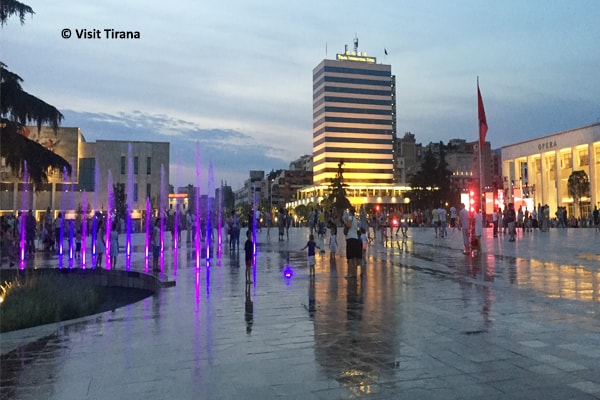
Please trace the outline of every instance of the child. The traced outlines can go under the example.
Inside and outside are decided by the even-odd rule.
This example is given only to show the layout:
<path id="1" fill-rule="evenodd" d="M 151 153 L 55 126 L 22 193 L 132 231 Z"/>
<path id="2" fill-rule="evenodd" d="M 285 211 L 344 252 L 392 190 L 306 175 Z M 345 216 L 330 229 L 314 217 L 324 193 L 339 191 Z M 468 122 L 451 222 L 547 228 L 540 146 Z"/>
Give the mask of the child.
<path id="1" fill-rule="evenodd" d="M 247 238 L 245 242 L 245 253 L 246 275 L 246 283 L 248 284 L 252 283 L 251 279 L 251 272 L 253 256 L 253 251 L 252 232 L 249 228 L 246 233 Z"/>
<path id="2" fill-rule="evenodd" d="M 336 256 L 337 246 L 337 228 L 336 224 L 332 221 L 330 221 L 330 239 L 329 243 L 330 255 L 330 260 L 334 260 Z"/>
<path id="3" fill-rule="evenodd" d="M 360 239 L 362 243 L 362 253 L 361 268 L 366 267 L 366 258 L 368 242 L 368 241 L 365 229 L 359 228 Z M 362 269 L 361 270 L 361 274 L 363 273 Z"/>
<path id="4" fill-rule="evenodd" d="M 309 268 L 309 275 L 315 275 L 315 266 L 316 262 L 315 255 L 315 248 L 319 248 L 320 249 L 319 247 L 314 240 L 314 235 L 310 233 L 308 243 L 300 250 L 308 249 L 308 260 L 307 260 Z"/>
<path id="5" fill-rule="evenodd" d="M 78 229 L 76 233 L 75 242 L 75 258 L 80 258 L 81 256 L 82 233 L 81 229 Z"/>

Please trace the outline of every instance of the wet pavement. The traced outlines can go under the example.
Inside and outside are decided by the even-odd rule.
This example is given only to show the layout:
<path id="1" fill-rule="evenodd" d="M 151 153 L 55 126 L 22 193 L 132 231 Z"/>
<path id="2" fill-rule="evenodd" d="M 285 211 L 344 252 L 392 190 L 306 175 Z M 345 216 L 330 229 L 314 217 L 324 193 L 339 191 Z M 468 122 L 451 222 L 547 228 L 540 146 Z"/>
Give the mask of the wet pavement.
<path id="1" fill-rule="evenodd" d="M 460 231 L 450 231 L 446 238 L 434 238 L 432 228 L 410 229 L 406 242 L 394 240 L 386 246 L 379 240 L 371 246 L 362 278 L 345 280 L 344 237 L 337 237 L 341 250 L 332 262 L 328 252 L 317 256 L 316 277 L 309 277 L 304 246 L 309 232 L 305 228 L 291 228 L 289 241 L 278 242 L 275 229 L 267 240 L 265 228 L 259 235 L 258 252 L 252 285 L 245 286 L 243 253 L 230 253 L 226 246 L 207 269 L 204 258 L 196 269 L 196 256 L 184 244 L 175 257 L 167 250 L 161 279 L 177 283 L 153 296 L 114 311 L 76 320 L 1 335 L 1 399 L 185 399 L 192 398 L 215 399 L 351 399 L 356 398 L 389 399 L 600 399 L 600 234 L 591 229 L 568 229 L 520 234 L 515 244 L 502 236 L 495 238 L 486 229 L 481 255 L 463 255 Z M 135 235 L 132 269 L 146 271 L 142 235 Z M 36 266 L 58 266 L 56 257 L 38 258 Z M 292 278 L 284 277 L 285 270 L 292 270 Z M 125 261 L 120 253 L 117 268 Z"/>

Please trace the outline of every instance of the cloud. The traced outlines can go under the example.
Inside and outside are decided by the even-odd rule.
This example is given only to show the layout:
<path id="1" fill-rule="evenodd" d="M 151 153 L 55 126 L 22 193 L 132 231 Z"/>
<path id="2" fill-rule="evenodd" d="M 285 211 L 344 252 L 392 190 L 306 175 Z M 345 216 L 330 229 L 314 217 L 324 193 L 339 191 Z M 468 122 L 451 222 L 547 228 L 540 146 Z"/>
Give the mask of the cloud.
<path id="1" fill-rule="evenodd" d="M 250 170 L 263 170 L 267 172 L 273 169 L 287 168 L 292 160 L 285 157 L 285 150 L 269 142 L 258 141 L 252 136 L 242 132 L 230 129 L 204 129 L 192 122 L 162 114 L 150 114 L 142 111 L 122 112 L 117 114 L 80 112 L 69 110 L 62 110 L 65 117 L 63 127 L 79 127 L 87 142 L 99 140 L 144 141 L 170 142 L 170 183 L 176 186 L 183 186 L 197 183 L 196 170 L 200 171 L 200 181 L 207 183 L 209 166 L 212 162 L 215 182 L 225 181 L 235 189 L 241 187 Z M 199 152 L 200 166 L 196 165 L 196 152 Z"/>

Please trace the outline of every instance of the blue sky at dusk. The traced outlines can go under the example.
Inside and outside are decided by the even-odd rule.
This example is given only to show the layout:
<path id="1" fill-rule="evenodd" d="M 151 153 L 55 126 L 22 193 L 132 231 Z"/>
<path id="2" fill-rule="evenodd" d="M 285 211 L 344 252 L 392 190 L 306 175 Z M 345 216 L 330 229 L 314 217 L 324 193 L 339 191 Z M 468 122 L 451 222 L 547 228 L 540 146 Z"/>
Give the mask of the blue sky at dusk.
<path id="1" fill-rule="evenodd" d="M 248 170 L 286 168 L 291 160 L 312 152 L 312 70 L 324 58 L 332 59 L 358 36 L 360 50 L 391 66 L 397 85 L 397 117 L 399 137 L 410 130 L 422 144 L 459 138 L 476 141 L 478 132 L 476 79 L 478 75 L 489 127 L 488 138 L 494 148 L 598 122 L 600 118 L 600 2 L 592 0 L 483 2 L 479 1 L 313 1 L 295 2 L 234 0 L 161 2 L 153 0 L 75 2 L 76 1 L 25 1 L 37 13 L 22 26 L 14 16 L 1 30 L 2 62 L 24 79 L 24 89 L 60 109 L 66 117 L 62 126 L 80 126 L 88 142 L 100 139 L 171 141 L 171 183 L 177 186 L 194 182 L 196 146 L 200 148 L 203 169 L 213 162 L 216 181 L 227 180 L 236 190 L 248 175 Z M 106 39 L 104 29 L 140 32 L 140 39 Z M 76 38 L 81 29 L 102 31 L 99 39 Z M 68 40 L 60 36 L 67 27 L 73 33 Z"/>

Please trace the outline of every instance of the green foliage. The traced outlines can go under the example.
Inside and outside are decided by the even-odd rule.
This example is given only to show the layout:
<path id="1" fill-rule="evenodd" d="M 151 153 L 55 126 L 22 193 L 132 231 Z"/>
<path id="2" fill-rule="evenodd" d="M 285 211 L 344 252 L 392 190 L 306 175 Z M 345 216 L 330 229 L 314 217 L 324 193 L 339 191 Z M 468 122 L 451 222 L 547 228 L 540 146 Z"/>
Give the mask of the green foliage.
<path id="1" fill-rule="evenodd" d="M 18 75 L 8 70 L 4 63 L 0 61 L 0 118 L 0 156 L 4 157 L 6 165 L 10 167 L 15 175 L 22 177 L 24 172 L 24 162 L 27 161 L 28 175 L 30 180 L 36 184 L 36 191 L 38 186 L 48 180 L 47 172 L 49 168 L 71 174 L 72 168 L 68 162 L 56 154 L 21 134 L 23 127 L 28 123 L 35 123 L 39 130 L 42 125 L 49 125 L 56 132 L 63 118 L 62 114 L 53 106 L 23 90 L 21 84 L 24 80 Z M 0 26 L 4 26 L 10 17 L 18 16 L 22 25 L 27 14 L 34 14 L 32 8 L 25 4 L 14 0 L 1 0 L 0 5 Z"/>
<path id="2" fill-rule="evenodd" d="M 580 203 L 580 199 L 583 197 L 590 197 L 590 182 L 588 176 L 586 172 L 582 170 L 578 171 L 573 171 L 569 177 L 567 182 L 569 195 L 573 198 L 575 203 Z"/>
<path id="3" fill-rule="evenodd" d="M 122 183 L 118 183 L 113 185 L 114 204 L 116 215 L 124 221 L 127 213 L 127 196 L 125 186 L 126 185 Z"/>
<path id="4" fill-rule="evenodd" d="M 440 202 L 448 200 L 452 192 L 450 184 L 450 179 L 451 173 L 448 169 L 448 164 L 445 159 L 445 152 L 443 151 L 444 145 L 440 143 L 440 152 L 439 159 L 435 156 L 430 147 L 426 152 L 422 161 L 420 170 L 411 177 L 410 181 L 411 189 L 407 194 L 411 201 L 414 207 L 425 208 L 439 205 Z"/>
<path id="5" fill-rule="evenodd" d="M 344 210 L 351 206 L 350 202 L 347 197 L 346 193 L 346 189 L 348 185 L 344 183 L 343 173 L 343 169 L 344 161 L 340 160 L 338 164 L 338 170 L 335 177 L 331 179 L 330 192 L 326 200 L 326 203 L 337 210 L 338 215 L 342 215 Z"/>
<path id="6" fill-rule="evenodd" d="M 310 212 L 309 208 L 305 205 L 298 205 L 294 210 L 295 214 L 298 218 L 298 219 L 302 221 L 306 221 L 307 220 L 310 213 Z"/>
<path id="7" fill-rule="evenodd" d="M 101 300 L 100 288 L 80 277 L 50 274 L 40 275 L 30 275 L 21 278 L 17 277 L 10 282 L 6 282 L 2 285 L 4 301 L 0 304 L 0 332 L 3 332 L 71 319 L 96 313 Z"/>

